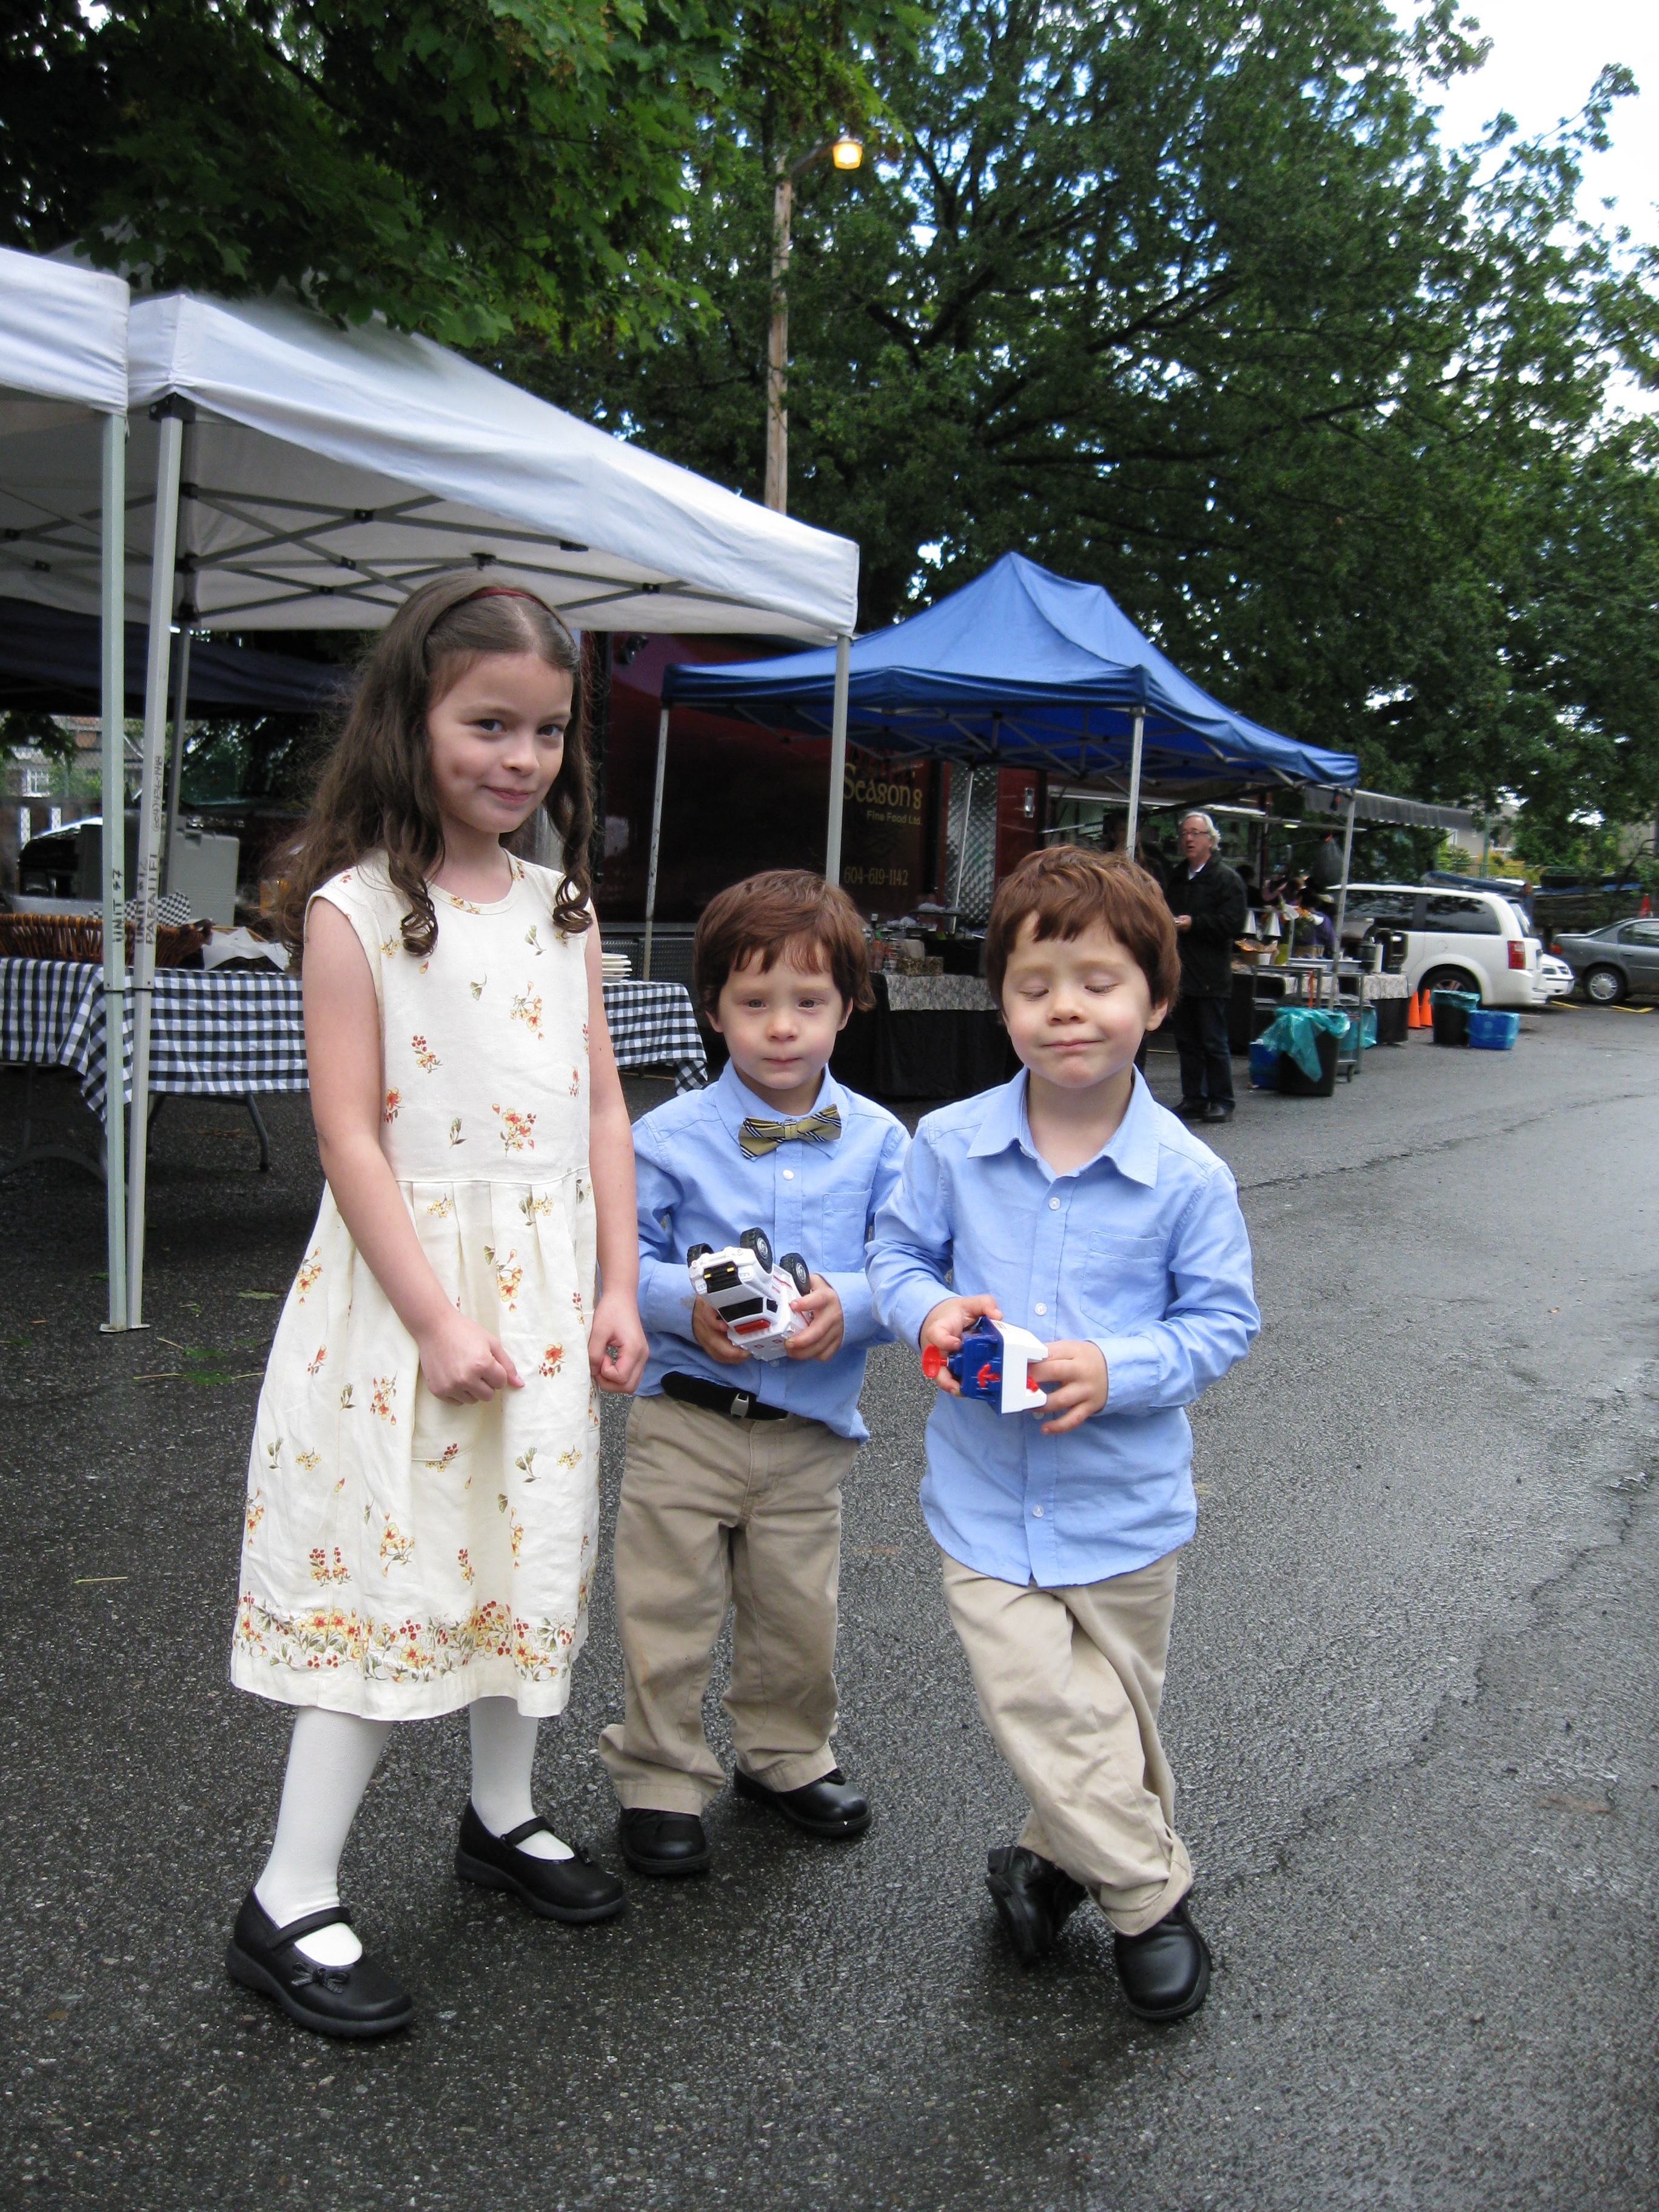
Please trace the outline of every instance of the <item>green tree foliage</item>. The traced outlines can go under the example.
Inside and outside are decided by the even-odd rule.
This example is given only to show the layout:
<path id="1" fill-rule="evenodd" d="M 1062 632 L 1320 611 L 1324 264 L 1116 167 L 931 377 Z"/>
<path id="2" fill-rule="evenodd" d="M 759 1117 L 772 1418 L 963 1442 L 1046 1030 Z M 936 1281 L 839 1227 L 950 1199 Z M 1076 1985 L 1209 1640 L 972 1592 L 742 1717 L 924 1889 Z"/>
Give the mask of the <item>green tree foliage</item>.
<path id="1" fill-rule="evenodd" d="M 673 302 L 662 252 L 686 193 L 685 152 L 701 123 L 718 111 L 738 13 L 722 0 L 116 0 L 94 10 L 75 0 L 21 0 L 0 37 L 0 240 L 42 252 L 76 240 L 100 264 L 144 270 L 157 289 L 183 285 L 231 293 L 294 283 L 327 311 L 356 319 L 374 310 L 453 343 L 487 344 L 513 330 L 625 334 Z"/>
<path id="2" fill-rule="evenodd" d="M 1613 70 L 1559 144 L 1443 152 L 1424 95 L 1479 56 L 1448 0 L 1406 33 L 1378 0 L 947 0 L 921 58 L 874 67 L 889 125 L 883 160 L 850 180 L 817 168 L 800 185 L 791 280 L 791 511 L 860 541 L 864 624 L 880 623 L 970 578 L 1008 546 L 1107 587 L 1201 681 L 1273 727 L 1361 751 L 1370 778 L 1455 798 L 1518 789 L 1541 809 L 1659 804 L 1659 552 L 1652 434 L 1608 419 L 1605 391 L 1619 369 L 1652 374 L 1659 332 L 1651 270 L 1573 216 L 1580 153 L 1600 142 L 1626 76 Z M 592 345 L 515 366 L 554 396 L 757 496 L 763 470 L 772 121 L 750 98 L 745 131 L 704 138 L 701 191 L 682 250 L 708 313 L 663 326 L 645 345 Z"/>

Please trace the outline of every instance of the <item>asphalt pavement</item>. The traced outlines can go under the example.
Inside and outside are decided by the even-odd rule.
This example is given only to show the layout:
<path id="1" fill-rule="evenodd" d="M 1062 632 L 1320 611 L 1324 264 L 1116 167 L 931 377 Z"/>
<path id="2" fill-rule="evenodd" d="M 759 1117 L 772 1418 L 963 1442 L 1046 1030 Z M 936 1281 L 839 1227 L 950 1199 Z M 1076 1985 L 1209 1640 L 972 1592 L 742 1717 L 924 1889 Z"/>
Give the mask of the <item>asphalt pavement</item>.
<path id="1" fill-rule="evenodd" d="M 630 1885 L 627 1916 L 599 1929 L 553 1928 L 454 1880 L 450 1856 L 467 1784 L 461 1718 L 398 1730 L 348 1846 L 342 1887 L 368 1941 L 415 1991 L 418 2024 L 392 2044 L 355 2048 L 307 2038 L 224 1977 L 225 1935 L 272 1832 L 289 1720 L 227 1682 L 246 1455 L 264 1352 L 320 1189 L 304 1100 L 269 1101 L 276 1169 L 261 1177 L 240 1109 L 217 1101 L 171 1103 L 155 1134 L 148 1334 L 101 1338 L 102 1196 L 73 1170 L 46 1167 L 0 1184 L 0 1473 L 5 1604 L 0 2203 L 137 2207 L 784 2208 L 1186 2212 L 1191 2208 L 1654 2207 L 1658 2144 L 1659 1675 L 1659 1017 L 1579 1009 L 1529 1019 L 1512 1054 L 1386 1048 L 1329 1102 L 1249 1096 L 1216 1142 L 1240 1178 L 1266 1325 L 1250 1358 L 1194 1409 L 1201 1522 L 1182 1571 L 1164 1727 L 1217 1974 L 1206 2011 L 1173 2029 L 1136 2024 L 1118 1998 L 1103 1923 L 1080 1913 L 1053 1961 L 1024 1972 L 1005 1954 L 981 1881 L 985 1849 L 1015 1833 L 1024 1807 L 979 1724 L 915 1498 L 928 1390 L 902 1347 L 872 1356 L 864 1401 L 872 1435 L 848 1486 L 838 1750 L 877 1808 L 863 1841 L 813 1845 L 726 1795 L 709 1816 L 717 1863 L 707 1881 Z M 616 1865 L 612 1808 L 594 1740 L 621 1700 L 605 1576 L 570 1711 L 544 1731 L 537 1785 L 548 1811 Z M 620 1413 L 606 1409 L 606 1545 L 620 1468 Z M 16 1136 L 19 1080 L 0 1080 L 0 1155 Z"/>

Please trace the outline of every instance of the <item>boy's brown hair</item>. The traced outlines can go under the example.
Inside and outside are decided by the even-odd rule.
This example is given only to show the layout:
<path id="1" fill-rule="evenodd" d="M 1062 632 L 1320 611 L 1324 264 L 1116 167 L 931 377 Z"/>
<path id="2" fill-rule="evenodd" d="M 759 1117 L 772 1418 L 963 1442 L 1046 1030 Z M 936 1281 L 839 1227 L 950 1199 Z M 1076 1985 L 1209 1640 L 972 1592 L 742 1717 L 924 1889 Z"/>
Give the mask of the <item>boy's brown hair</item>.
<path id="1" fill-rule="evenodd" d="M 699 1006 L 712 1014 L 730 974 L 758 953 L 763 970 L 769 972 L 780 958 L 802 955 L 807 965 L 825 967 L 845 1005 L 867 1008 L 874 1004 L 862 926 L 857 908 L 845 892 L 810 871 L 782 870 L 758 873 L 717 894 L 705 908 L 696 927 L 693 951 L 694 980 Z"/>
<path id="2" fill-rule="evenodd" d="M 984 973 L 1000 1007 L 1008 959 L 1027 917 L 1035 917 L 1036 940 L 1073 939 L 1094 923 L 1100 923 L 1129 951 L 1144 973 L 1153 1006 L 1173 1005 L 1180 986 L 1180 964 L 1174 921 L 1158 884 L 1145 869 L 1120 855 L 1109 855 L 1073 846 L 1052 846 L 1030 854 L 997 888 L 987 927 Z"/>

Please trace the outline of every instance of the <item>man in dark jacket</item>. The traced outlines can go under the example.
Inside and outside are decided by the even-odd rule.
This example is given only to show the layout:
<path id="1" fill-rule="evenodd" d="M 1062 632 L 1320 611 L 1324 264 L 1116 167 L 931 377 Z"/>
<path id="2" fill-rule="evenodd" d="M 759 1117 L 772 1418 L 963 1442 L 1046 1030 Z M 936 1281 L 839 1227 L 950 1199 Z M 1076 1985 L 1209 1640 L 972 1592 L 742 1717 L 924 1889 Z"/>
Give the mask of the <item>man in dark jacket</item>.
<path id="1" fill-rule="evenodd" d="M 1165 896 L 1177 931 L 1182 981 L 1172 1023 L 1180 1061 L 1182 1095 L 1176 1111 L 1185 1119 L 1218 1123 L 1230 1119 L 1235 1108 L 1227 1025 L 1234 940 L 1243 930 L 1247 913 L 1244 887 L 1238 875 L 1216 857 L 1217 831 L 1209 815 L 1194 811 L 1183 817 L 1178 836 L 1182 859 L 1172 870 Z"/>

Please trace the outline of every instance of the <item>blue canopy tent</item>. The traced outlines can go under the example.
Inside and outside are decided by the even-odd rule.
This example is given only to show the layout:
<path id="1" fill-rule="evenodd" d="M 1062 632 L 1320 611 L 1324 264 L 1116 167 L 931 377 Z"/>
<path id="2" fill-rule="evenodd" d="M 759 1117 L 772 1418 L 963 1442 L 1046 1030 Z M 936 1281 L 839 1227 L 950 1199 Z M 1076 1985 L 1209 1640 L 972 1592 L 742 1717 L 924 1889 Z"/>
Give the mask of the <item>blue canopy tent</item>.
<path id="1" fill-rule="evenodd" d="M 1232 786 L 1354 786 L 1359 771 L 1357 757 L 1302 744 L 1267 729 L 1220 704 L 1188 678 L 1125 616 L 1104 589 L 1058 577 L 1017 553 L 1006 554 L 973 583 L 921 613 L 850 646 L 846 732 L 872 751 L 942 757 L 974 767 L 1024 766 L 1117 784 L 1127 791 L 1129 850 L 1133 848 L 1143 782 L 1164 797 L 1211 796 Z M 669 667 L 664 679 L 647 919 L 652 919 L 669 709 L 676 703 L 738 713 L 769 727 L 819 736 L 832 734 L 836 653 L 811 650 L 763 661 Z M 839 802 L 845 750 L 832 761 L 830 878 L 839 875 Z"/>

